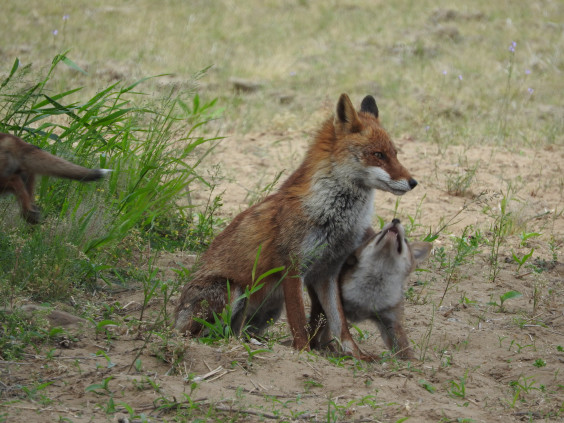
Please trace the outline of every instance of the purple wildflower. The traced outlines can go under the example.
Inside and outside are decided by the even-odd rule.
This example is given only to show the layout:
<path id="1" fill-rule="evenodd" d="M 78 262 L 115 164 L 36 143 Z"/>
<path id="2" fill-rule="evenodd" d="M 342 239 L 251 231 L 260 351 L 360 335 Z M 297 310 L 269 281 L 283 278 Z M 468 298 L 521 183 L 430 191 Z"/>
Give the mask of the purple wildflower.
<path id="1" fill-rule="evenodd" d="M 513 41 L 510 46 L 509 49 L 510 52 L 514 53 L 515 51 L 515 50 L 517 43 L 514 41 Z"/>
<path id="2" fill-rule="evenodd" d="M 461 75 L 459 75 L 458 78 L 461 82 L 463 80 L 463 76 Z"/>
<path id="3" fill-rule="evenodd" d="M 62 19 L 65 21 L 69 19 L 70 17 L 70 15 L 66 14 L 64 14 Z"/>
<path id="4" fill-rule="evenodd" d="M 529 69 L 525 69 L 525 74 L 527 75 L 531 74 L 531 70 Z"/>
<path id="5" fill-rule="evenodd" d="M 58 30 L 56 29 L 55 28 L 52 32 L 52 33 L 55 37 L 58 33 Z"/>
<path id="6" fill-rule="evenodd" d="M 527 90 L 530 95 L 532 95 L 534 93 L 534 89 L 532 88 L 528 88 Z"/>

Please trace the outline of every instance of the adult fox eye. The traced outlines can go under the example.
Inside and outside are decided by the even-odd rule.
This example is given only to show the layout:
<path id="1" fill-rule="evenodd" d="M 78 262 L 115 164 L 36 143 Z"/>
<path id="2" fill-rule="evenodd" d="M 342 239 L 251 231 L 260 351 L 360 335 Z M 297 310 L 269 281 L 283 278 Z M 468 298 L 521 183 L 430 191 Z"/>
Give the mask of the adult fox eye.
<path id="1" fill-rule="evenodd" d="M 381 159 L 379 160 L 384 160 L 385 158 L 385 154 L 381 152 L 375 152 L 374 154 L 376 158 Z"/>

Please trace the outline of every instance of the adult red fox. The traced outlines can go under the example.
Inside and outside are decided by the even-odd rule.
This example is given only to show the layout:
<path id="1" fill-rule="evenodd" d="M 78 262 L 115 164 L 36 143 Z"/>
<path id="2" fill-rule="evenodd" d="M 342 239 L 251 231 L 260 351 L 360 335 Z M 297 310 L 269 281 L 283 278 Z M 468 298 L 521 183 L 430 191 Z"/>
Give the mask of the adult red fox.
<path id="1" fill-rule="evenodd" d="M 387 347 L 401 358 L 412 358 L 412 352 L 402 324 L 404 297 L 404 283 L 417 265 L 428 257 L 432 248 L 432 242 L 408 242 L 405 236 L 405 230 L 397 218 L 382 228 L 382 231 L 366 241 L 348 258 L 341 270 L 339 281 L 341 299 L 346 317 L 349 322 L 356 322 L 369 319 L 376 323 Z M 312 342 L 314 346 L 327 345 L 331 340 L 331 335 L 320 316 L 323 312 L 319 303 L 312 303 L 310 330 L 315 331 Z"/>
<path id="2" fill-rule="evenodd" d="M 299 350 L 310 349 L 302 286 L 302 280 L 311 294 L 315 296 L 323 310 L 330 330 L 339 339 L 345 353 L 364 359 L 350 334 L 339 295 L 338 274 L 345 260 L 373 231 L 371 227 L 375 188 L 401 195 L 412 189 L 418 184 L 398 161 L 396 148 L 379 122 L 377 104 L 372 96 L 365 97 L 358 113 L 345 93 L 338 100 L 335 116 L 324 122 L 301 165 L 283 184 L 278 191 L 240 214 L 214 240 L 200 259 L 199 266 L 183 289 L 176 310 L 175 328 L 183 333 L 199 334 L 203 326 L 192 318 L 212 319 L 212 311 L 219 314 L 228 304 L 231 309 L 233 330 L 238 332 L 244 322 L 249 323 L 258 332 L 265 328 L 268 321 L 277 318 L 285 303 L 289 327 L 293 337 L 293 347 Z M 271 275 L 261 280 L 264 286 L 244 301 L 242 295 L 253 283 L 251 275 L 259 247 L 261 248 L 255 275 L 261 275 L 270 270 L 284 265 L 287 275 L 279 285 L 280 273 Z"/>
<path id="3" fill-rule="evenodd" d="M 51 154 L 12 135 L 0 133 L 0 194 L 14 193 L 20 203 L 22 215 L 27 222 L 34 224 L 39 222 L 40 213 L 33 201 L 33 193 L 36 174 L 45 175 L 84 181 L 93 181 L 101 178 L 111 170 L 104 169 L 90 169 L 79 166 Z"/>

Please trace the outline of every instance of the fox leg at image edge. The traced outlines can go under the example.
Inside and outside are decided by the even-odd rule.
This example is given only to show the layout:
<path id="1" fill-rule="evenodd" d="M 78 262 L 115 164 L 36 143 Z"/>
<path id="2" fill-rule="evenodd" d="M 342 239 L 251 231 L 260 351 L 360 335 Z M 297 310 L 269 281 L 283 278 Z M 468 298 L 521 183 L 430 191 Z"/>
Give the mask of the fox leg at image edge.
<path id="1" fill-rule="evenodd" d="M 33 187 L 34 179 L 32 175 L 28 175 L 28 179 L 25 184 L 23 180 L 17 175 L 10 179 L 12 180 L 12 189 L 20 204 L 22 215 L 27 222 L 33 224 L 39 223 L 40 212 L 34 204 L 30 193 L 33 193 Z"/>

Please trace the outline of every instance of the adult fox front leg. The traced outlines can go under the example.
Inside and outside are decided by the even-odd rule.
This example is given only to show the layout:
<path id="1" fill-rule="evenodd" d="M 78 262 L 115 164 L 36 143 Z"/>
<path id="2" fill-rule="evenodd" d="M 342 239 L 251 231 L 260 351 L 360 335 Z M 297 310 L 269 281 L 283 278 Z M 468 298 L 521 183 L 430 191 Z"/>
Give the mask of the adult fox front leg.
<path id="1" fill-rule="evenodd" d="M 343 262 L 359 246 L 371 224 L 375 188 L 401 195 L 415 187 L 417 183 L 398 160 L 395 147 L 379 123 L 377 106 L 372 96 L 365 97 L 358 113 L 354 108 L 348 96 L 342 93 L 337 104 L 336 113 L 323 124 L 308 151 L 302 164 L 284 183 L 277 192 L 237 216 L 225 230 L 219 234 L 202 257 L 191 281 L 184 287 L 176 312 L 176 328 L 182 332 L 196 333 L 202 328 L 192 317 L 212 318 L 212 311 L 219 313 L 225 305 L 230 304 L 235 324 L 240 324 L 249 317 L 253 326 L 260 331 L 266 326 L 265 318 L 276 318 L 285 303 L 294 346 L 297 350 L 309 348 L 307 325 L 300 278 L 318 300 L 332 333 L 339 338 L 345 351 L 360 359 L 360 352 L 349 332 L 340 298 L 337 277 Z M 272 275 L 262 280 L 264 287 L 243 303 L 239 296 L 252 284 L 251 277 L 254 260 L 260 246 L 261 252 L 255 275 L 259 275 L 271 269 L 284 266 L 287 276 L 278 284 L 280 274 Z M 231 288 L 228 296 L 227 280 Z"/>

